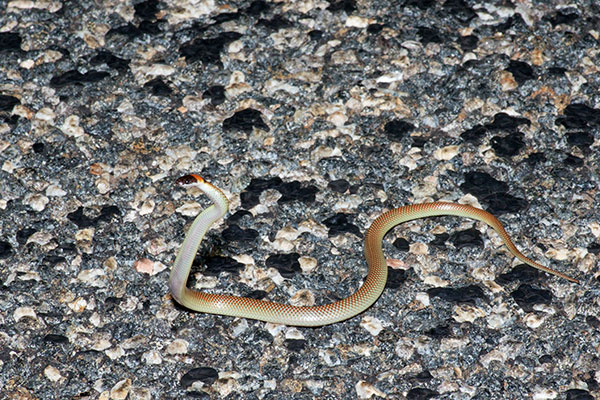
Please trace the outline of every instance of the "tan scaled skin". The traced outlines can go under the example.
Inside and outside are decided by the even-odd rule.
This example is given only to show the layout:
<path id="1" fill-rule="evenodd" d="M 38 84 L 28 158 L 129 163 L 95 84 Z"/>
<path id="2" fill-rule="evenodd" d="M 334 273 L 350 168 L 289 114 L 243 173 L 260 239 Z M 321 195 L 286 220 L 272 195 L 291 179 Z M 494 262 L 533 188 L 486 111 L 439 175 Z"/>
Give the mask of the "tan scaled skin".
<path id="1" fill-rule="evenodd" d="M 229 203 L 223 192 L 197 175 L 191 174 L 178 178 L 177 183 L 182 186 L 196 186 L 214 203 L 196 217 L 185 238 L 170 274 L 169 285 L 173 298 L 182 305 L 194 311 L 254 319 L 274 323 L 295 326 L 321 326 L 345 320 L 362 312 L 372 305 L 382 293 L 387 279 L 387 265 L 382 249 L 382 241 L 385 234 L 396 225 L 411 220 L 433 216 L 450 215 L 464 217 L 485 222 L 497 232 L 511 253 L 521 261 L 533 267 L 576 283 L 580 281 L 537 263 L 524 256 L 515 246 L 498 219 L 486 211 L 462 204 L 438 202 L 409 205 L 391 210 L 381 215 L 372 223 L 365 237 L 365 256 L 369 267 L 367 279 L 355 293 L 344 299 L 327 305 L 306 307 L 283 304 L 243 297 L 204 293 L 187 288 L 186 284 L 192 263 L 204 236 L 210 226 L 227 212 Z"/>

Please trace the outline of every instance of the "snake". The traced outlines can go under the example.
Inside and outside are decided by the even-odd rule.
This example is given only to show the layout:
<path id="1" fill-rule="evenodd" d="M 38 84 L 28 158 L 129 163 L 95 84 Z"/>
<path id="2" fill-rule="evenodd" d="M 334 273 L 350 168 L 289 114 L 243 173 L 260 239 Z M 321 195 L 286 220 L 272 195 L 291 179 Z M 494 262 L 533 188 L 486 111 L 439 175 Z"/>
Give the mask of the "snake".
<path id="1" fill-rule="evenodd" d="M 203 238 L 210 227 L 228 212 L 229 202 L 224 192 L 196 174 L 188 174 L 177 179 L 177 184 L 184 188 L 196 187 L 213 202 L 195 218 L 185 237 L 172 268 L 169 279 L 169 287 L 172 298 L 184 307 L 198 312 L 238 317 L 291 326 L 322 326 L 346 320 L 361 313 L 371 306 L 381 295 L 386 285 L 388 270 L 382 247 L 382 241 L 386 233 L 395 226 L 404 222 L 427 217 L 448 215 L 468 218 L 484 222 L 496 231 L 509 251 L 518 259 L 529 266 L 579 284 L 578 280 L 540 264 L 528 258 L 519 251 L 498 219 L 488 212 L 468 205 L 448 202 L 433 202 L 407 205 L 387 211 L 376 218 L 367 231 L 364 243 L 364 252 L 368 267 L 367 277 L 357 291 L 347 297 L 329 304 L 313 306 L 297 306 L 246 297 L 210 293 L 194 290 L 187 287 L 187 280 L 195 257 Z"/>

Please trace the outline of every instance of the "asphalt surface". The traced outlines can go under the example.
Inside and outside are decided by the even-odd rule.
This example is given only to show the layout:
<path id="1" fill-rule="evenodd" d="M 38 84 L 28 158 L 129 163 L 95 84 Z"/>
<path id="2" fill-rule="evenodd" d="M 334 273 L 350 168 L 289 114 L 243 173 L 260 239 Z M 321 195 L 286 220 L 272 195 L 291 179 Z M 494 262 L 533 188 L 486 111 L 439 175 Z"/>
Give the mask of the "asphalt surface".
<path id="1" fill-rule="evenodd" d="M 600 397 L 599 241 L 600 7 L 596 1 L 446 1 L 387 1 L 221 2 L 210 0 L 61 2 L 12 0 L 0 3 L 0 399 L 355 399 L 591 399 Z M 310 329 L 279 326 L 248 320 L 190 312 L 174 303 L 167 288 L 168 272 L 192 218 L 209 203 L 198 193 L 176 188 L 175 179 L 194 171 L 224 190 L 232 200 L 230 214 L 207 234 L 188 285 L 197 289 L 302 305 L 323 304 L 347 297 L 367 276 L 361 241 L 370 223 L 383 211 L 406 204 L 439 200 L 467 203 L 486 209 L 501 219 L 519 249 L 535 260 L 581 280 L 580 286 L 517 264 L 493 231 L 476 222 L 452 218 L 425 219 L 404 224 L 386 236 L 384 250 L 390 261 L 390 280 L 381 298 L 365 313 L 335 325 Z"/>

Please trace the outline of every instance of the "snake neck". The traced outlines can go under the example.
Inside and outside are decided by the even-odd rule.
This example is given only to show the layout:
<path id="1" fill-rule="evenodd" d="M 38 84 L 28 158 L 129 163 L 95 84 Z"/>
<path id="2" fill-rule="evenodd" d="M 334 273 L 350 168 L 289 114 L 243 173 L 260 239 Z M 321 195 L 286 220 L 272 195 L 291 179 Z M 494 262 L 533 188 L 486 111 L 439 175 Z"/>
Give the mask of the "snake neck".
<path id="1" fill-rule="evenodd" d="M 196 254 L 203 238 L 210 227 L 218 220 L 223 217 L 228 210 L 228 202 L 226 197 L 222 191 L 209 183 L 203 182 L 198 186 L 213 203 L 213 204 L 201 212 L 195 219 L 186 236 L 175 261 L 169 280 L 169 286 L 173 297 L 181 304 L 186 303 L 186 291 L 191 291 L 186 286 L 188 277 Z"/>

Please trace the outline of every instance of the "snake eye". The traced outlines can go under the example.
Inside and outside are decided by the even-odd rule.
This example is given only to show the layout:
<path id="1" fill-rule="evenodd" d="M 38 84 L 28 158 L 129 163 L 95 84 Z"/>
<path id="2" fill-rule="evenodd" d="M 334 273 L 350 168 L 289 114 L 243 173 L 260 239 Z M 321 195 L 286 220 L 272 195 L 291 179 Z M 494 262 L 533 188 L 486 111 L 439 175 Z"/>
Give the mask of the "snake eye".
<path id="1" fill-rule="evenodd" d="M 177 179 L 176 182 L 178 185 L 183 186 L 189 185 L 191 184 L 204 182 L 204 179 L 198 175 L 194 174 L 188 174 Z"/>

